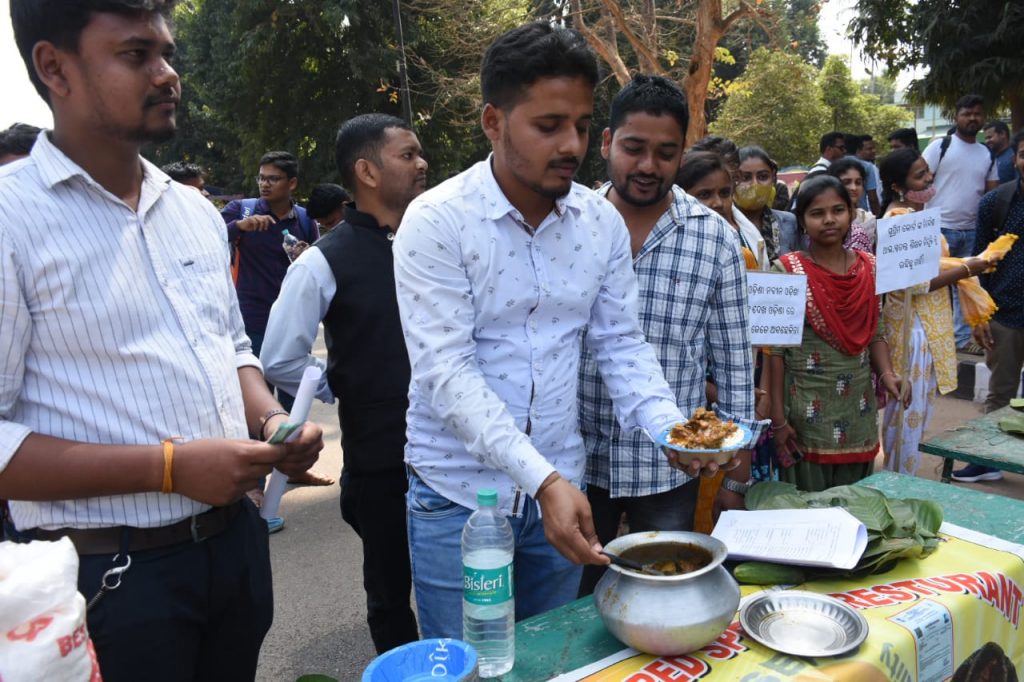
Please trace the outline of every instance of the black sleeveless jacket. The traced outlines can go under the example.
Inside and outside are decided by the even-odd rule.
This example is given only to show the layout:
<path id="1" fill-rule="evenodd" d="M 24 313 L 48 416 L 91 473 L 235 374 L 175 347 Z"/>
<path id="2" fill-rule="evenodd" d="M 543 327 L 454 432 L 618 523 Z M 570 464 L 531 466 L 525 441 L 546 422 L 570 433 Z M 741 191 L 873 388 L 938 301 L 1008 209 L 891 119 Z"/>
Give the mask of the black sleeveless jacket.
<path id="1" fill-rule="evenodd" d="M 410 368 L 401 325 L 395 289 L 392 247 L 393 231 L 380 227 L 374 217 L 347 206 L 344 222 L 314 244 L 323 252 L 336 281 L 336 292 L 323 321 L 328 355 L 327 382 L 338 401 L 345 469 L 352 475 L 393 473 L 404 471 L 405 419 L 407 409 Z"/>

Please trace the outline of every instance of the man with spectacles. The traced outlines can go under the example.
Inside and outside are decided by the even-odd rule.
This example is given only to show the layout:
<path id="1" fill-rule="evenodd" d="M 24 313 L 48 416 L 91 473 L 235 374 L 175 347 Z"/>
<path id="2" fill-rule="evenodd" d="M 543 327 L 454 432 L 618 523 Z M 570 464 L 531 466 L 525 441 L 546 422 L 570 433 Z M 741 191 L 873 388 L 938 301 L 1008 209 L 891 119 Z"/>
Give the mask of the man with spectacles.
<path id="1" fill-rule="evenodd" d="M 232 248 L 233 266 L 237 268 L 236 289 L 246 333 L 251 341 L 253 351 L 259 358 L 271 307 L 277 297 L 291 261 L 282 246 L 284 229 L 299 240 L 299 253 L 319 238 L 317 225 L 293 199 L 298 180 L 298 161 L 291 153 L 271 150 L 260 159 L 256 179 L 260 197 L 231 201 L 221 212 Z M 334 481 L 311 472 L 291 482 L 316 485 L 330 485 Z M 294 396 L 279 390 L 278 398 L 284 408 L 290 411 Z M 271 532 L 280 529 L 281 523 L 271 524 Z"/>
<path id="2" fill-rule="evenodd" d="M 809 168 L 808 175 L 819 172 L 825 172 L 834 161 L 843 158 L 846 154 L 845 136 L 841 132 L 833 131 L 823 135 L 820 140 L 819 147 L 821 157 Z"/>

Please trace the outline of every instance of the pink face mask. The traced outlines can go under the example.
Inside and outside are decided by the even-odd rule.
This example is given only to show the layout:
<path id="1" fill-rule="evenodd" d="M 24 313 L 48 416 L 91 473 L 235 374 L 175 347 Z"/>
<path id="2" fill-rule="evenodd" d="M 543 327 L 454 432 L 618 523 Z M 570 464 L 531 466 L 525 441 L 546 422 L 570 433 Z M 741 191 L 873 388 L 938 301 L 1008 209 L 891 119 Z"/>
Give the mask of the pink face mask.
<path id="1" fill-rule="evenodd" d="M 933 199 L 936 193 L 934 185 L 930 185 L 927 189 L 921 190 L 908 190 L 904 195 L 907 201 L 919 204 L 925 204 Z"/>

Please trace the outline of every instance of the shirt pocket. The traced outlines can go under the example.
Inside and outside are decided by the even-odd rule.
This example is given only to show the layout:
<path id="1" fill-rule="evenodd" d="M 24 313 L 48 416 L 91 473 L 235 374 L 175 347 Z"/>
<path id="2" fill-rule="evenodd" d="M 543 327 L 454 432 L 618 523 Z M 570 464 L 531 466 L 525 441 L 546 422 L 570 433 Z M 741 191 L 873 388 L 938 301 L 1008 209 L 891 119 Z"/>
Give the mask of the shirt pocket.
<path id="1" fill-rule="evenodd" d="M 177 256 L 173 267 L 178 274 L 179 286 L 203 330 L 211 334 L 220 335 L 226 334 L 229 328 L 229 312 L 231 297 L 228 287 L 227 260 L 225 254 L 218 252 L 209 252 L 196 254 Z"/>

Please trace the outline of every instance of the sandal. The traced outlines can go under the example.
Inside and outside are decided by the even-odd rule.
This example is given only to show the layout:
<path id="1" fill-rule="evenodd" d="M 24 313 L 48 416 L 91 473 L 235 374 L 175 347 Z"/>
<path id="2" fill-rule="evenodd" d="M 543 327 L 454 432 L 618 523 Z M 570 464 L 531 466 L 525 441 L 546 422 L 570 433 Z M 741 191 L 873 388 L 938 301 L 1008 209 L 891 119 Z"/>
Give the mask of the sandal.
<path id="1" fill-rule="evenodd" d="M 334 479 L 329 477 L 323 476 L 315 473 L 311 469 L 296 477 L 290 478 L 286 481 L 290 484 L 316 486 L 329 486 L 334 484 Z"/>
<path id="2" fill-rule="evenodd" d="M 250 500 L 255 506 L 257 510 L 261 508 L 264 500 L 264 491 L 259 488 L 254 488 L 254 489 L 247 491 L 246 494 Z"/>
<path id="3" fill-rule="evenodd" d="M 980 356 L 985 354 L 985 349 L 974 341 L 970 341 L 957 350 L 960 352 L 972 355 L 976 355 Z"/>

